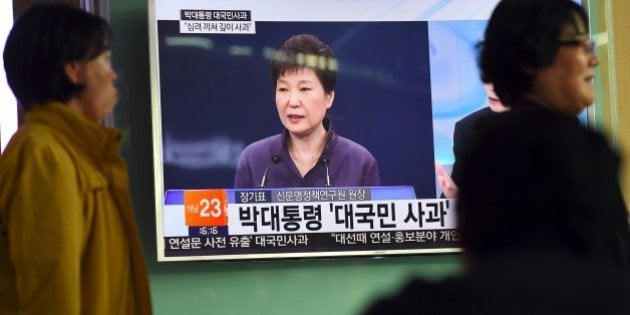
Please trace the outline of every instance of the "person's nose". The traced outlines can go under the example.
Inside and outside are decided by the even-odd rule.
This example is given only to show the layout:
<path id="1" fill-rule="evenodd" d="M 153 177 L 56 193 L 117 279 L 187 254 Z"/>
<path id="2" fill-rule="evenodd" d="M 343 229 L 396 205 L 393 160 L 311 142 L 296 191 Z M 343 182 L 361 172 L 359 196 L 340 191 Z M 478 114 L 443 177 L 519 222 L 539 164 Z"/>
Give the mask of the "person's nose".
<path id="1" fill-rule="evenodd" d="M 301 105 L 298 93 L 292 92 L 290 92 L 289 96 L 288 105 L 293 108 L 298 107 Z"/>
<path id="2" fill-rule="evenodd" d="M 592 67 L 597 67 L 599 64 L 599 58 L 595 52 L 594 52 L 590 54 L 589 61 L 589 65 Z"/>
<path id="3" fill-rule="evenodd" d="M 118 76 L 116 71 L 112 68 L 111 69 L 111 73 L 112 81 L 115 81 L 113 82 L 117 81 Z"/>

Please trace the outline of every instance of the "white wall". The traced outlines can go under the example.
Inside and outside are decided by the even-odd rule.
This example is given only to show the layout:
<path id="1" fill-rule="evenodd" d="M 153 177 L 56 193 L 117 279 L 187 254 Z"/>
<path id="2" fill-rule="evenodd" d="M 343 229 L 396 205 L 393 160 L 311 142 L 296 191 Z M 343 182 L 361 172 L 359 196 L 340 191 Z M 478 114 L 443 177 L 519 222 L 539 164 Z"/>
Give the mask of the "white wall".
<path id="1" fill-rule="evenodd" d="M 6 79 L 3 60 L 0 57 L 0 152 L 2 152 L 11 136 L 17 128 L 17 104 L 12 92 L 9 88 Z M 3 52 L 6 39 L 11 28 L 13 19 L 13 14 L 12 1 L 0 1 L 0 52 Z"/>

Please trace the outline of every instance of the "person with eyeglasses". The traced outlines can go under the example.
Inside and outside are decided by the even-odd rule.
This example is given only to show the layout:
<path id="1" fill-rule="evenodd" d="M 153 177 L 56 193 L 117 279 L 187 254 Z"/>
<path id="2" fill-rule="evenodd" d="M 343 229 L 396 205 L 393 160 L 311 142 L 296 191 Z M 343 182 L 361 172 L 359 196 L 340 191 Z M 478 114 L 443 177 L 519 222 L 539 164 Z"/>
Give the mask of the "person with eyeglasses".
<path id="1" fill-rule="evenodd" d="M 495 31 L 489 26 L 486 32 L 486 37 L 481 46 L 480 66 L 483 80 L 493 82 L 497 96 L 510 107 L 526 107 L 532 105 L 542 106 L 552 111 L 570 116 L 574 116 L 593 103 L 595 96 L 593 81 L 599 60 L 594 50 L 595 44 L 590 37 L 586 13 L 581 9 L 571 12 L 562 11 L 556 12 L 551 18 L 542 22 L 541 26 L 525 27 L 516 23 L 503 23 L 507 30 L 501 32 Z M 529 9 L 536 12 L 555 5 L 555 1 Z"/>
<path id="2" fill-rule="evenodd" d="M 460 161 L 461 172 L 456 210 L 463 265 L 462 273 L 437 282 L 417 278 L 411 280 L 399 291 L 370 305 L 365 314 L 628 314 L 627 298 L 630 294 L 629 255 L 630 236 L 627 211 L 619 183 L 620 158 L 602 135 L 580 124 L 576 115 L 593 103 L 595 96 L 593 81 L 598 60 L 589 37 L 588 18 L 582 7 L 570 0 L 501 0 L 493 11 L 480 47 L 480 66 L 482 81 L 493 83 L 497 96 L 511 110 L 481 118 L 476 124 L 477 133 Z"/>

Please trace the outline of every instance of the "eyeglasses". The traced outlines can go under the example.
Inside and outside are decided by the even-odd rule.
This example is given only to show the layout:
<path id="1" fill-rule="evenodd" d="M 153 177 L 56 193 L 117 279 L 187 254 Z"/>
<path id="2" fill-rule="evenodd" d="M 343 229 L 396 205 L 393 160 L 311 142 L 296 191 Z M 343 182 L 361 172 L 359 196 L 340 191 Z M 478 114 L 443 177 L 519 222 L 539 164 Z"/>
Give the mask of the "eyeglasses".
<path id="1" fill-rule="evenodd" d="M 587 38 L 581 39 L 576 39 L 557 41 L 558 45 L 563 46 L 572 46 L 576 47 L 581 46 L 585 48 L 587 52 L 592 53 L 596 52 L 595 51 L 596 45 L 595 41 L 591 38 Z"/>

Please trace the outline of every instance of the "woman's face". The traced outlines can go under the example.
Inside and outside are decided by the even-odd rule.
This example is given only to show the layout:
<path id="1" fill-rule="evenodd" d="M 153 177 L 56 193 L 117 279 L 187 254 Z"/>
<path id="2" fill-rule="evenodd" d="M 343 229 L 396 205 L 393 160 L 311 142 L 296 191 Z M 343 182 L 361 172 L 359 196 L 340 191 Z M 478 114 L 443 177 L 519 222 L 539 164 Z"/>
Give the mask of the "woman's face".
<path id="1" fill-rule="evenodd" d="M 576 115 L 592 104 L 595 98 L 595 89 L 593 83 L 595 68 L 599 62 L 595 53 L 589 49 L 591 42 L 583 21 L 576 15 L 576 28 L 572 25 L 565 25 L 558 40 L 560 45 L 552 65 L 546 68 L 540 69 L 535 72 L 534 86 L 529 96 L 535 100 L 568 115 Z"/>
<path id="2" fill-rule="evenodd" d="M 92 60 L 84 61 L 72 62 L 69 67 L 73 68 L 71 77 L 74 76 L 73 82 L 85 85 L 85 89 L 73 97 L 78 105 L 78 110 L 85 116 L 94 121 L 99 121 L 104 118 L 112 111 L 114 106 L 118 102 L 117 90 L 114 84 L 117 76 L 111 65 L 111 55 L 110 51 L 105 51 Z"/>
<path id="3" fill-rule="evenodd" d="M 309 68 L 301 68 L 296 71 L 289 71 L 279 77 L 277 83 L 275 94 L 276 104 L 280 119 L 285 128 L 294 136 L 302 137 L 310 135 L 319 128 L 323 128 L 322 122 L 325 116 L 327 109 L 331 107 L 334 97 L 334 92 L 326 93 L 314 70 Z"/>

